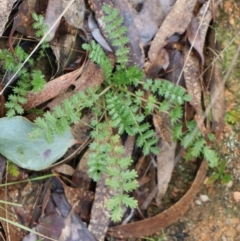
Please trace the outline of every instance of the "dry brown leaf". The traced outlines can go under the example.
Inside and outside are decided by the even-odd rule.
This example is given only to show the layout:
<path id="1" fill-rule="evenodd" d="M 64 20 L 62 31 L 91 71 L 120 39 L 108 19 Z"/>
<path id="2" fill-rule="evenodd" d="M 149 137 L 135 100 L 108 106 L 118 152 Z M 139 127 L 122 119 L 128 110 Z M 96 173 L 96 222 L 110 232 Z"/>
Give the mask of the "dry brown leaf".
<path id="1" fill-rule="evenodd" d="M 207 1 L 205 4 L 203 4 L 196 17 L 193 16 L 192 20 L 187 29 L 187 33 L 188 39 L 192 46 L 196 49 L 199 54 L 201 58 L 202 66 L 204 63 L 204 59 L 203 50 L 205 42 L 206 34 L 209 27 L 209 24 L 212 19 L 212 11 Z"/>
<path id="2" fill-rule="evenodd" d="M 160 146 L 161 150 L 160 152 L 157 156 L 157 162 L 158 170 L 157 174 L 158 178 L 158 191 L 156 199 L 157 204 L 160 205 L 161 200 L 164 196 L 167 190 L 169 182 L 170 182 L 172 174 L 173 169 L 175 165 L 174 159 L 177 142 L 172 142 L 169 146 L 169 144 L 163 141 Z"/>
<path id="3" fill-rule="evenodd" d="M 169 59 L 172 61 L 169 61 L 169 65 L 164 75 L 162 76 L 161 77 L 170 81 L 171 82 L 176 84 L 178 82 L 180 86 L 185 86 L 184 79 L 182 75 L 181 74 L 184 62 L 183 57 L 183 55 L 180 50 L 176 49 L 168 49 L 168 51 Z M 181 76 L 181 78 L 179 81 L 179 76 Z"/>
<path id="4" fill-rule="evenodd" d="M 158 192 L 157 196 L 156 201 L 159 206 L 160 202 L 160 201 L 165 194 L 167 190 L 172 174 L 172 171 L 174 167 L 175 163 L 174 161 L 176 146 L 177 143 L 172 141 L 172 135 L 169 131 L 169 129 L 172 129 L 171 120 L 167 117 L 161 117 L 160 114 L 155 114 L 153 117 L 153 122 L 156 129 L 156 132 L 160 135 L 162 139 L 160 145 L 160 151 L 158 155 L 157 156 L 157 165 L 158 173 L 157 171 L 158 183 Z"/>
<path id="5" fill-rule="evenodd" d="M 58 166 L 54 168 L 53 169 L 52 171 L 66 175 L 71 176 L 73 175 L 74 171 L 73 167 L 71 167 L 71 166 L 67 164 L 63 164 L 63 165 Z"/>
<path id="6" fill-rule="evenodd" d="M 154 114 L 153 116 L 153 120 L 154 126 L 158 135 L 159 135 L 166 144 L 171 145 L 169 144 L 173 141 L 171 141 L 171 134 L 169 132 L 168 127 L 169 127 L 167 122 L 166 124 L 166 118 L 162 119 L 161 115 L 158 113 L 159 114 Z"/>
<path id="7" fill-rule="evenodd" d="M 104 77 L 103 70 L 97 65 L 91 61 L 90 60 L 87 66 L 84 70 L 82 75 L 74 82 L 75 89 L 74 92 L 76 92 L 80 90 L 83 91 L 90 87 L 94 87 L 98 86 L 104 81 Z"/>
<path id="8" fill-rule="evenodd" d="M 60 23 L 60 19 L 56 25 L 55 22 L 57 18 L 58 18 L 62 11 L 62 1 L 60 0 L 50 0 L 48 1 L 48 5 L 47 7 L 45 16 L 44 23 L 47 27 L 46 30 L 47 32 L 54 24 L 54 27 L 48 35 L 46 39 L 46 41 L 51 41 L 55 36 L 55 34 Z"/>
<path id="9" fill-rule="evenodd" d="M 99 241 L 103 241 L 105 240 L 105 236 L 107 232 L 108 227 L 110 223 L 110 212 L 106 207 L 108 202 L 110 198 L 116 194 L 116 192 L 105 185 L 105 182 L 107 178 L 106 174 L 102 175 L 99 181 L 98 181 L 95 193 L 95 197 L 93 205 L 91 211 L 91 217 L 90 222 L 88 228 L 90 232 L 94 235 L 95 239 Z"/>
<path id="10" fill-rule="evenodd" d="M 193 10 L 195 6 L 197 0 L 177 0 L 170 12 L 166 17 L 153 40 L 149 50 L 148 55 L 151 65 L 150 69 L 149 70 L 148 76 L 156 75 L 156 73 L 161 69 L 158 67 L 158 60 L 157 56 L 158 56 L 161 50 L 167 43 L 169 38 L 176 33 L 180 34 L 184 33 L 192 18 L 193 14 Z"/>
<path id="11" fill-rule="evenodd" d="M 206 173 L 208 165 L 206 161 L 203 161 L 199 169 L 196 177 L 191 187 L 187 193 L 175 204 L 171 207 L 163 212 L 155 216 L 141 221 L 135 222 L 129 224 L 112 227 L 109 228 L 109 234 L 114 237 L 124 239 L 136 238 L 140 238 L 151 235 L 156 234 L 160 230 L 165 228 L 177 221 L 181 217 L 184 215 L 189 208 L 192 202 L 199 190 L 205 178 Z"/>
<path id="12" fill-rule="evenodd" d="M 50 81 L 45 85 L 44 89 L 36 93 L 34 92 L 29 92 L 27 96 L 27 102 L 28 103 L 23 106 L 25 110 L 28 110 L 37 106 L 46 101 L 51 99 L 56 96 L 64 92 L 68 87 L 74 83 L 77 77 L 81 74 L 82 70 L 82 68 L 81 68 L 67 74 L 61 76 L 55 79 Z"/>
<path id="13" fill-rule="evenodd" d="M 215 62 L 214 67 L 213 74 L 210 85 L 210 92 L 211 96 L 216 98 L 215 100 L 214 98 L 214 103 L 211 103 L 212 109 L 212 129 L 216 134 L 216 139 L 219 139 L 224 128 L 224 118 L 226 110 L 225 98 L 224 91 L 224 84 L 222 78 L 222 72 L 220 64 L 217 62 Z"/>
<path id="14" fill-rule="evenodd" d="M 194 108 L 196 111 L 195 120 L 197 123 L 199 129 L 205 138 L 206 138 L 207 132 L 206 128 L 204 124 L 201 96 L 202 96 L 202 90 L 200 82 L 201 78 L 200 77 L 200 66 L 199 59 L 197 55 L 193 49 L 189 54 L 189 50 L 187 46 L 184 55 L 185 61 L 184 74 L 185 82 L 188 92 L 192 97 L 192 99 L 190 103 Z"/>
<path id="15" fill-rule="evenodd" d="M 79 214 L 82 220 L 87 221 L 90 219 L 90 216 L 89 216 L 94 198 L 94 193 L 83 188 L 75 188 L 67 186 L 64 182 L 59 179 L 61 182 L 62 183 L 65 195 L 71 207 L 73 207 L 75 212 Z M 77 205 L 74 204 L 77 202 Z"/>
<path id="16" fill-rule="evenodd" d="M 188 92 L 192 97 L 192 100 L 190 101 L 191 105 L 195 108 L 196 112 L 200 115 L 202 115 L 202 109 L 201 100 L 202 90 L 200 82 L 200 68 L 199 59 L 197 55 L 193 50 L 189 54 L 189 50 L 186 46 L 186 50 L 184 53 L 185 63 L 184 74 L 185 82 Z"/>

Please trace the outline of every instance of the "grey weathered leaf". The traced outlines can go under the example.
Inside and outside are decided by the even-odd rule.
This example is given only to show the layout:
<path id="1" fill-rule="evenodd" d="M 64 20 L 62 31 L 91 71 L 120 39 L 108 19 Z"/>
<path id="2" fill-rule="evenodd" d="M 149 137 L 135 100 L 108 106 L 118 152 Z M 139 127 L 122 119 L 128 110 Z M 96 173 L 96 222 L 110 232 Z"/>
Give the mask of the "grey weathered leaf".
<path id="1" fill-rule="evenodd" d="M 1 118 L 0 121 L 1 130 L 0 137 L 0 153 L 8 159 L 17 165 L 23 168 L 39 171 L 48 167 L 55 162 L 64 155 L 68 148 L 73 145 L 75 141 L 69 129 L 64 135 L 60 137 L 55 136 L 52 144 L 47 143 L 44 137 L 36 139 L 29 139 L 28 134 L 37 126 L 25 118 L 18 116 L 11 118 Z"/>

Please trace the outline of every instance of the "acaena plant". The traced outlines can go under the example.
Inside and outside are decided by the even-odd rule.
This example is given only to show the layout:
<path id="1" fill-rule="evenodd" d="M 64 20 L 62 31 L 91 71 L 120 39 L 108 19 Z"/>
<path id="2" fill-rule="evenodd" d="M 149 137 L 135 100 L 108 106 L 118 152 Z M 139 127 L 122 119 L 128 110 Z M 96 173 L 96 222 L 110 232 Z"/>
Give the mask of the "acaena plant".
<path id="1" fill-rule="evenodd" d="M 124 149 L 122 144 L 121 135 L 124 133 L 130 136 L 136 136 L 136 146 L 142 149 L 144 155 L 159 154 L 158 139 L 150 122 L 146 118 L 157 112 L 163 113 L 169 116 L 173 126 L 172 132 L 175 140 L 180 140 L 183 146 L 187 148 L 186 143 L 190 143 L 188 156 L 199 156 L 203 155 L 214 166 L 217 161 L 217 156 L 215 152 L 209 148 L 199 132 L 191 141 L 186 141 L 196 124 L 195 122 L 189 122 L 189 130 L 186 134 L 182 133 L 183 104 L 191 99 L 184 88 L 177 86 L 166 80 L 159 79 L 153 80 L 149 79 L 145 79 L 143 71 L 136 66 L 128 66 L 128 58 L 129 50 L 127 46 L 129 40 L 126 34 L 127 29 L 124 25 L 124 21 L 117 10 L 108 5 L 103 5 L 105 30 L 111 43 L 117 50 L 115 51 L 116 59 L 115 66 L 110 60 L 105 51 L 93 40 L 83 45 L 84 49 L 89 52 L 89 58 L 103 69 L 104 77 L 104 81 L 100 86 L 75 93 L 69 98 L 64 100 L 60 106 L 55 106 L 52 112 L 47 112 L 35 120 L 37 127 L 30 135 L 35 138 L 43 134 L 48 142 L 54 142 L 54 134 L 62 135 L 71 125 L 80 121 L 82 110 L 86 108 L 90 108 L 94 114 L 95 118 L 91 123 L 92 129 L 91 136 L 93 140 L 89 147 L 90 151 L 88 165 L 88 172 L 94 181 L 98 181 L 103 174 L 106 176 L 106 185 L 115 190 L 115 196 L 110 199 L 107 206 L 111 213 L 111 217 L 113 221 L 120 221 L 123 214 L 123 205 L 134 209 L 137 205 L 137 201 L 128 195 L 137 188 L 137 175 L 136 171 L 132 169 L 133 160 L 129 157 L 124 157 Z M 11 106 L 6 105 L 10 109 Z"/>

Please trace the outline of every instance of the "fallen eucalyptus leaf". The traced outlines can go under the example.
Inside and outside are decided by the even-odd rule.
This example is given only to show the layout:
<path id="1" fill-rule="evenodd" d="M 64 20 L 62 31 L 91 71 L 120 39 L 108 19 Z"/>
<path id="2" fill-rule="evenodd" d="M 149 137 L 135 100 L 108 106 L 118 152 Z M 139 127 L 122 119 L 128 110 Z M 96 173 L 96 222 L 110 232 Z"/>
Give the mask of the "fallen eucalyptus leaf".
<path id="1" fill-rule="evenodd" d="M 0 121 L 1 130 L 0 137 L 0 153 L 8 159 L 17 165 L 23 168 L 38 171 L 44 169 L 48 167 L 55 162 L 64 155 L 68 148 L 74 144 L 75 144 L 75 140 L 70 131 L 71 130 L 66 131 L 64 135 L 60 137 L 54 135 L 54 142 L 50 144 L 45 141 L 44 137 L 36 139 L 32 139 L 27 136 L 36 126 L 25 118 L 18 116 L 11 118 L 1 118 Z"/>

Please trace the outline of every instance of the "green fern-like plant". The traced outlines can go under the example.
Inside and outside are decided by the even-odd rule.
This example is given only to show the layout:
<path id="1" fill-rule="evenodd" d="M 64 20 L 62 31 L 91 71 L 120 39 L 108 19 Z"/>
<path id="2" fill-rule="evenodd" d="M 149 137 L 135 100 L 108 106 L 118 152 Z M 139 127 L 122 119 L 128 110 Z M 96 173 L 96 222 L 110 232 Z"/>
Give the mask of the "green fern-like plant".
<path id="1" fill-rule="evenodd" d="M 124 151 L 119 135 L 114 135 L 112 131 L 112 124 L 108 122 L 98 123 L 94 126 L 94 129 L 91 134 L 94 140 L 90 145 L 90 151 L 88 165 L 89 169 L 88 172 L 95 182 L 99 180 L 102 174 L 107 174 L 106 185 L 117 191 L 116 192 L 115 196 L 110 199 L 107 204 L 108 209 L 111 211 L 111 217 L 113 221 L 120 221 L 123 214 L 122 207 L 125 206 L 132 208 L 136 208 L 137 204 L 136 200 L 129 196 L 127 193 L 132 191 L 136 189 L 138 185 L 136 180 L 137 174 L 135 170 L 128 170 L 129 166 L 132 164 L 133 160 L 129 157 L 123 157 Z"/>
<path id="2" fill-rule="evenodd" d="M 5 105 L 7 109 L 7 116 L 10 117 L 20 114 L 20 115 L 24 113 L 23 107 L 21 106 L 27 102 L 26 96 L 29 91 L 37 92 L 43 89 L 46 82 L 45 77 L 42 72 L 43 71 L 38 70 L 34 70 L 34 60 L 30 58 L 28 62 L 29 68 L 22 68 L 19 72 L 19 79 L 15 87 L 13 87 L 13 94 L 9 94 L 8 100 Z M 5 49 L 0 50 L 0 59 L 4 60 L 3 68 L 11 73 L 15 73 L 17 71 L 28 56 L 28 55 L 19 45 L 15 49 L 15 56 L 13 56 L 11 52 Z M 42 37 L 46 31 L 47 27 L 44 23 L 44 17 L 33 12 L 32 16 L 35 22 L 33 24 L 33 28 L 36 29 L 36 37 Z M 39 62 L 44 55 L 44 52 L 47 47 L 49 47 L 48 43 L 44 42 L 41 47 L 40 54 L 37 60 Z M 16 63 L 16 56 L 18 61 Z"/>
<path id="3" fill-rule="evenodd" d="M 34 70 L 30 71 L 23 67 L 19 73 L 19 79 L 15 87 L 13 87 L 13 93 L 9 95 L 8 100 L 5 105 L 7 109 L 7 117 L 11 117 L 17 114 L 23 114 L 24 110 L 21 106 L 27 102 L 26 96 L 28 92 L 32 90 L 36 92 L 42 89 L 45 84 L 44 76 L 40 70 Z M 6 71 L 13 73 L 18 70 L 24 60 L 27 58 L 28 54 L 24 52 L 24 51 L 21 47 L 17 46 L 15 49 L 15 53 L 17 57 L 19 62 L 16 63 L 15 59 L 11 52 L 5 49 L 0 50 L 0 59 L 5 59 L 3 67 Z M 34 64 L 32 59 L 30 59 L 29 62 L 30 70 Z"/>
<path id="4" fill-rule="evenodd" d="M 183 88 L 174 85 L 167 81 L 161 80 L 149 80 L 143 81 L 144 73 L 136 66 L 127 66 L 128 62 L 128 49 L 126 45 L 129 41 L 126 36 L 126 29 L 123 25 L 123 19 L 119 15 L 118 10 L 110 8 L 108 5 L 104 5 L 103 10 L 105 14 L 104 21 L 107 26 L 105 29 L 113 46 L 117 46 L 116 55 L 116 69 L 107 55 L 100 46 L 93 41 L 88 44 L 84 44 L 83 48 L 89 52 L 89 58 L 101 67 L 104 73 L 105 79 L 102 85 L 97 89 L 89 89 L 85 93 L 81 92 L 75 94 L 69 99 L 64 101 L 61 107 L 56 106 L 52 113 L 47 112 L 41 117 L 37 118 L 35 122 L 39 128 L 34 131 L 31 135 L 36 136 L 44 134 L 48 141 L 53 141 L 53 134 L 56 133 L 60 135 L 72 124 L 79 121 L 81 117 L 81 112 L 84 108 L 89 107 L 95 112 L 97 116 L 103 112 L 103 105 L 106 111 L 105 122 L 92 124 L 93 130 L 91 134 L 93 141 L 90 146 L 91 153 L 89 156 L 89 175 L 97 182 L 103 173 L 107 175 L 106 185 L 116 190 L 117 194 L 108 202 L 108 207 L 111 212 L 111 216 L 114 221 L 119 221 L 122 216 L 122 208 L 124 205 L 134 209 L 138 203 L 128 196 L 127 192 L 132 191 L 137 187 L 136 176 L 136 172 L 127 169 L 133 161 L 129 158 L 122 158 L 123 149 L 119 140 L 119 135 L 124 133 L 137 136 L 136 145 L 142 149 L 145 155 L 151 153 L 155 154 L 159 153 L 159 149 L 157 145 L 158 140 L 150 124 L 145 120 L 147 115 L 153 114 L 155 110 L 169 114 L 174 124 L 178 122 L 181 123 L 182 113 L 182 104 L 190 99 Z M 128 88 L 129 84 L 134 86 L 139 89 L 131 93 Z M 158 101 L 158 96 L 163 96 L 167 105 Z M 112 128 L 118 129 L 118 135 L 113 135 Z M 147 99 L 145 97 L 145 91 L 151 92 Z M 101 107 L 98 103 L 102 103 Z"/>
<path id="5" fill-rule="evenodd" d="M 119 66 L 117 66 L 118 70 L 123 69 L 125 69 L 128 62 L 128 56 L 129 50 L 126 46 L 126 45 L 129 41 L 128 37 L 126 37 L 127 28 L 123 25 L 124 21 L 123 17 L 121 16 L 120 15 L 118 9 L 114 9 L 110 6 L 105 4 L 103 6 L 103 11 L 105 14 L 105 18 L 104 16 L 103 20 L 106 26 L 104 29 L 106 32 L 108 36 L 111 41 L 112 45 L 118 48 L 115 54 L 117 58 L 117 62 L 119 63 Z"/>
<path id="6" fill-rule="evenodd" d="M 151 153 L 155 154 L 159 154 L 158 140 L 151 124 L 146 117 L 150 116 L 157 112 L 168 115 L 173 127 L 173 137 L 175 141 L 180 140 L 183 146 L 187 148 L 189 153 L 187 156 L 203 156 L 209 161 L 211 166 L 217 165 L 217 154 L 208 146 L 199 131 L 193 138 L 191 134 L 197 124 L 193 121 L 188 123 L 188 133 L 182 134 L 183 103 L 192 100 L 184 88 L 175 85 L 165 80 L 153 80 L 149 79 L 145 80 L 143 71 L 136 66 L 128 66 L 128 56 L 129 50 L 127 47 L 129 40 L 126 35 L 127 30 L 123 23 L 124 22 L 117 9 L 113 9 L 108 5 L 103 6 L 105 30 L 112 44 L 115 48 L 116 61 L 115 65 L 110 59 L 104 50 L 94 41 L 83 45 L 84 49 L 89 52 L 89 58 L 102 68 L 105 78 L 103 83 L 97 88 L 91 88 L 83 92 L 81 91 L 72 95 L 69 99 L 65 99 L 60 106 L 55 106 L 52 112 L 47 112 L 35 120 L 35 123 L 38 127 L 29 135 L 33 137 L 44 135 L 48 142 L 54 142 L 54 134 L 62 135 L 71 125 L 80 121 L 81 117 L 81 113 L 84 108 L 90 108 L 97 118 L 92 123 L 92 130 L 91 134 L 93 141 L 90 145 L 90 153 L 88 157 L 89 175 L 97 182 L 103 174 L 107 176 L 106 185 L 115 190 L 116 195 L 108 201 L 107 207 L 111 212 L 112 220 L 117 221 L 121 220 L 123 205 L 134 209 L 138 203 L 129 196 L 129 192 L 134 191 L 137 187 L 137 176 L 135 171 L 129 169 L 133 161 L 131 158 L 123 156 L 123 148 L 119 137 L 124 133 L 126 133 L 131 136 L 135 135 L 137 147 L 142 148 L 143 154 L 147 155 Z M 31 81 L 32 88 L 39 90 L 37 86 L 42 85 L 41 80 L 32 75 L 35 81 Z M 17 95 L 16 100 L 20 101 L 19 106 L 25 102 Z M 29 91 L 30 87 L 26 86 L 25 92 Z M 113 134 L 113 129 L 117 130 L 118 134 Z M 39 77 L 40 73 L 36 72 L 34 73 Z M 132 88 L 128 88 L 130 84 Z"/>
<path id="7" fill-rule="evenodd" d="M 194 132 L 197 128 L 196 122 L 195 121 L 191 121 L 187 123 L 188 128 L 188 132 L 182 135 L 181 134 L 182 139 L 181 143 L 183 147 L 187 148 L 186 159 L 186 160 L 190 160 L 193 157 L 198 157 L 202 156 L 208 161 L 209 165 L 213 168 L 218 166 L 219 162 L 219 158 L 215 150 L 208 146 L 205 140 L 199 130 L 197 130 L 195 134 Z M 209 140 L 213 142 L 215 138 L 213 134 L 208 134 Z"/>
<path id="8" fill-rule="evenodd" d="M 44 17 L 41 15 L 39 15 L 34 12 L 33 14 L 32 12 L 32 17 L 34 21 L 33 25 L 32 26 L 35 30 L 35 34 L 37 38 L 39 38 L 43 37 L 46 32 L 47 32 L 48 28 L 48 27 L 44 22 Z M 41 46 L 40 56 L 43 57 L 44 55 L 44 50 L 49 47 L 49 44 L 45 41 L 44 41 Z"/>

